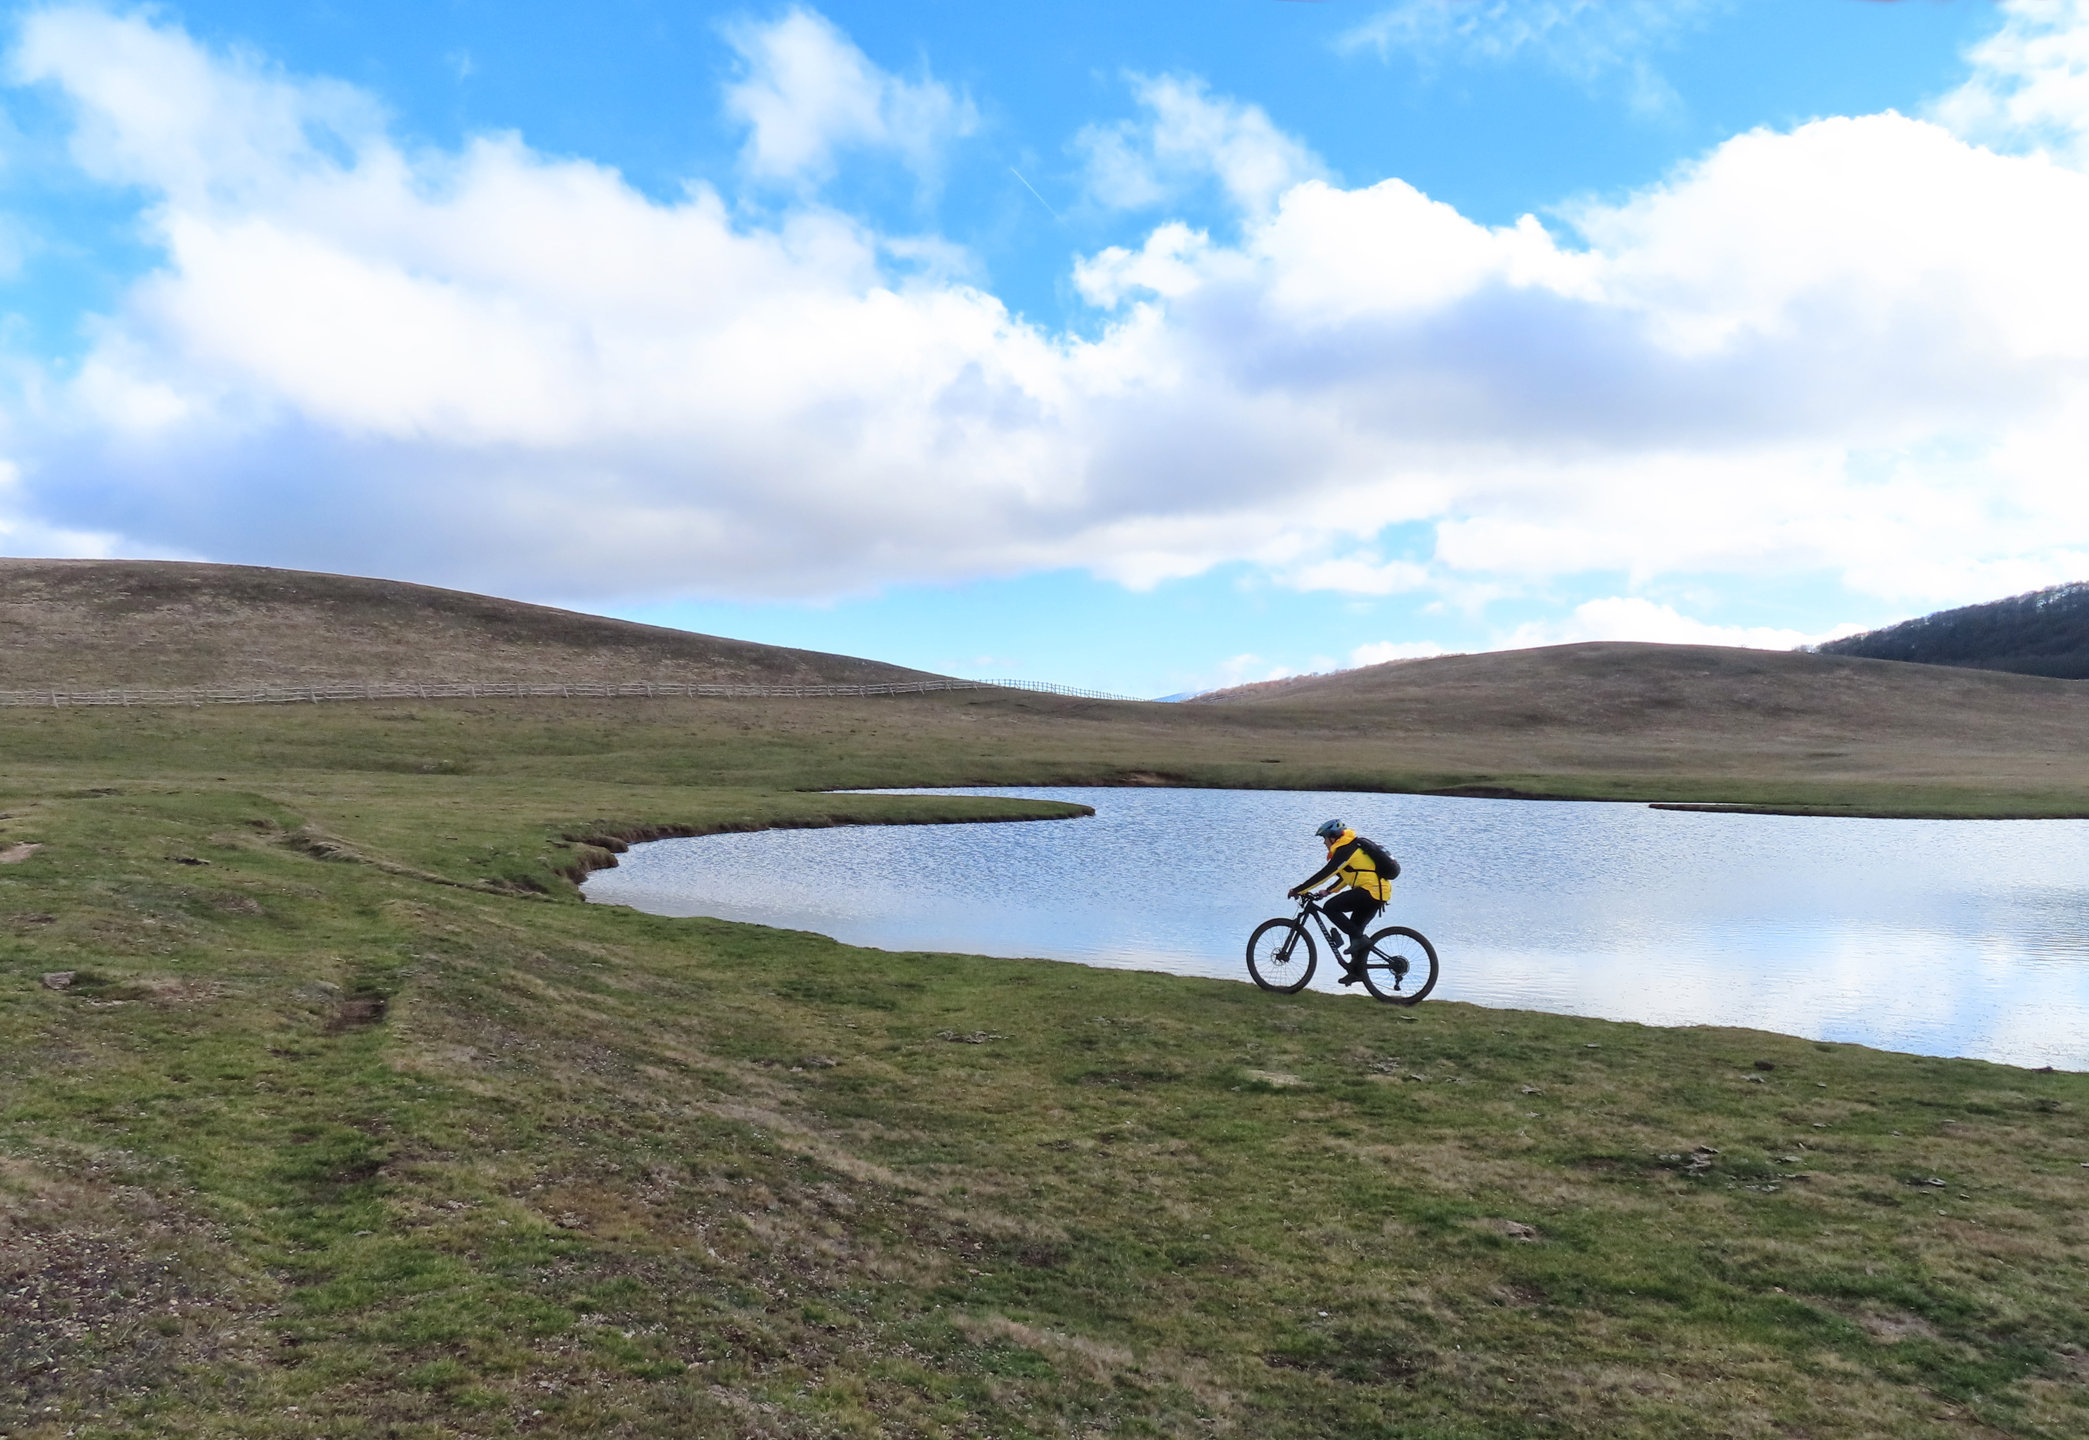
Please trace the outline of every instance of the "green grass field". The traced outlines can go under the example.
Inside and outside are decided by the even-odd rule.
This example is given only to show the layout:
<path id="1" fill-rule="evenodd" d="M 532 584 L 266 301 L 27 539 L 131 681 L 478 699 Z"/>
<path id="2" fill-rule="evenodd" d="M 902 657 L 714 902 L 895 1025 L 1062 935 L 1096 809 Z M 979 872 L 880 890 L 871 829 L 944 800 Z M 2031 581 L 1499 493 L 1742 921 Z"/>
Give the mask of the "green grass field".
<path id="1" fill-rule="evenodd" d="M 937 698 L 795 705 L 707 702 L 0 713 L 0 856 L 0 913 L 0 1436 L 122 1436 L 2081 1436 L 2089 1424 L 2089 1079 L 1723 1030 L 1665 1030 L 1437 1003 L 1400 1013 L 1365 1001 L 1066 965 L 853 950 L 815 936 L 582 905 L 569 882 L 597 836 L 783 824 L 1047 816 L 1063 808 L 1005 801 L 817 794 L 831 785 L 1150 779 L 1260 785 L 1497 784 L 1501 771 L 1413 768 L 1332 737 L 1023 698 Z M 1677 800 L 1827 801 L 1797 780 L 1531 771 L 1535 785 Z M 1980 789 L 1878 783 L 1869 804 L 1981 808 Z"/>

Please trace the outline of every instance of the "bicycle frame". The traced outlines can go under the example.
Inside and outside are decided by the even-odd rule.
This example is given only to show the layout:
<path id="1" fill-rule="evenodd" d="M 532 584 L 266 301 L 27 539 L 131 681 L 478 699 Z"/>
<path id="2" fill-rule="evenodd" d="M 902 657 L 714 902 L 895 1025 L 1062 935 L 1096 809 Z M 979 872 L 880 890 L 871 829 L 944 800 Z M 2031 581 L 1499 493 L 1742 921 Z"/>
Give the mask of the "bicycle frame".
<path id="1" fill-rule="evenodd" d="M 1332 956 L 1339 958 L 1344 952 L 1343 946 L 1348 938 L 1347 933 L 1340 930 L 1326 914 L 1319 901 L 1310 896 L 1299 896 L 1301 920 L 1309 918 L 1315 922 L 1324 943 L 1328 945 Z"/>

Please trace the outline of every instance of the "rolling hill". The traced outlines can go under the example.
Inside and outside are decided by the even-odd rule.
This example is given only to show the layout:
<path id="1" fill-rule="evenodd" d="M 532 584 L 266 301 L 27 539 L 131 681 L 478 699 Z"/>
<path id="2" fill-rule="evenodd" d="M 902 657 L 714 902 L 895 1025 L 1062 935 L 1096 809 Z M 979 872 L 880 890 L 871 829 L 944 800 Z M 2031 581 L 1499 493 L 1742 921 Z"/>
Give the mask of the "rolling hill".
<path id="1" fill-rule="evenodd" d="M 327 682 L 460 683 L 695 683 L 856 684 L 927 678 L 920 672 L 850 657 L 761 645 L 416 584 L 257 567 L 160 561 L 0 559 L 0 690 L 134 686 L 264 686 Z"/>
<path id="2" fill-rule="evenodd" d="M 1942 611 L 1818 646 L 1820 653 L 2012 672 L 2069 679 L 2089 679 L 2089 582 L 2075 582 L 1994 601 Z"/>
<path id="3" fill-rule="evenodd" d="M 1597 643 L 1434 658 L 1237 688 L 1182 704 L 1118 703 L 999 691 L 966 691 L 937 703 L 870 700 L 867 708 L 752 701 L 706 720 L 782 743 L 832 746 L 843 784 L 906 784 L 927 750 L 969 755 L 967 777 L 980 783 L 1147 783 L 1717 801 L 1896 813 L 2089 814 L 2089 687 L 2067 680 L 1835 655 L 1650 644 Z M 281 570 L 168 562 L 0 560 L 0 689 L 295 685 L 324 682 L 857 684 L 930 678 L 876 661 L 759 645 L 410 584 Z M 590 734 L 667 729 L 686 737 L 698 713 L 684 704 L 634 710 L 622 701 L 588 709 Z"/>
<path id="4" fill-rule="evenodd" d="M 1414 660 L 1220 691 L 1179 707 L 1277 730 L 1346 731 L 1355 755 L 1444 771 L 1456 766 L 1538 776 L 1723 777 L 1736 794 L 1757 782 L 2005 787 L 2023 793 L 2052 789 L 2089 793 L 2089 687 L 2065 680 L 1839 656 L 1704 646 L 1605 642 Z"/>
<path id="5" fill-rule="evenodd" d="M 2024 741 L 2073 743 L 2089 713 L 2089 693 L 2067 682 L 2001 673 L 1966 672 L 1845 656 L 1696 645 L 1592 642 L 1412 660 L 1238 687 L 1198 697 L 1191 705 L 1235 711 L 1312 711 L 1421 735 L 1523 734 L 1533 738 L 1572 734 L 1644 744 L 1665 739 L 1712 744 L 1812 733 L 1869 739 L 2004 736 Z"/>

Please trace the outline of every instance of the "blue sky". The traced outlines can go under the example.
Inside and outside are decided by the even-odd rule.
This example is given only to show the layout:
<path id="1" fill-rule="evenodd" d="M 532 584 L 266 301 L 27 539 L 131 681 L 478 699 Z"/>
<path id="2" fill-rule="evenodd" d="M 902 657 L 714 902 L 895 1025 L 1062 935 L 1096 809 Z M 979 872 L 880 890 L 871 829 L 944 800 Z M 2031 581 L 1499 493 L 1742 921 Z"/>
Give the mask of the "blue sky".
<path id="1" fill-rule="evenodd" d="M 1048 678 L 1142 695 L 1442 651 L 1604 637 L 1782 645 L 2089 573 L 2089 174 L 2089 5 L 2082 0 L 1354 0 L 1142 4 L 703 6 L 600 0 L 592 4 L 221 4 L 14 11 L 1 127 L 0 553 L 161 555 L 383 574 L 966 673 Z"/>

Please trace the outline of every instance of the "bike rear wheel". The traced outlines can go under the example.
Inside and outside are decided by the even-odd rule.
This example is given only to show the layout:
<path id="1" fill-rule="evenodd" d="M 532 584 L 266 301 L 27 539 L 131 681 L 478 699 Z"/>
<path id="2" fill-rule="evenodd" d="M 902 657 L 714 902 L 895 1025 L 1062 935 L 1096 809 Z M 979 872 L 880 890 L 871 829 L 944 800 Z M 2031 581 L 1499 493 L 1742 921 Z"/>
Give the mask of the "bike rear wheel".
<path id="1" fill-rule="evenodd" d="M 1432 991 L 1439 974 L 1438 957 L 1431 942 L 1417 931 L 1402 925 L 1377 931 L 1369 937 L 1370 947 L 1362 969 L 1363 984 L 1380 1001 L 1406 1006 L 1416 1005 Z"/>
<path id="2" fill-rule="evenodd" d="M 1249 971 L 1256 984 L 1265 990 L 1281 993 L 1294 993 L 1305 987 L 1312 977 L 1317 963 L 1317 952 L 1314 940 L 1302 919 L 1280 917 L 1264 922 L 1251 934 L 1246 954 Z"/>

